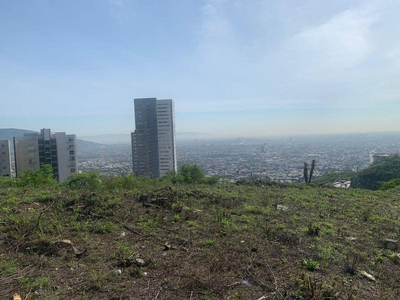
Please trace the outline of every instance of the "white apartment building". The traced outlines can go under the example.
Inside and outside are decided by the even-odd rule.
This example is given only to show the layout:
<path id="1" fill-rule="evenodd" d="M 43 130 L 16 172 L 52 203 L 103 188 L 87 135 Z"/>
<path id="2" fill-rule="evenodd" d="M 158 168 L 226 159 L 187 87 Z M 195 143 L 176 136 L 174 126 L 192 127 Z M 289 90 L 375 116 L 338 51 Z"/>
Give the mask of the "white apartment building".
<path id="1" fill-rule="evenodd" d="M 42 129 L 40 133 L 32 133 L 26 134 L 22 137 L 14 137 L 14 146 L 16 173 L 17 178 L 22 173 L 30 169 L 38 170 L 40 165 L 47 164 L 52 166 L 54 178 L 61 182 L 68 178 L 69 174 L 78 173 L 77 151 L 76 142 L 76 135 L 68 135 L 64 132 L 60 132 L 52 133 L 50 129 Z"/>

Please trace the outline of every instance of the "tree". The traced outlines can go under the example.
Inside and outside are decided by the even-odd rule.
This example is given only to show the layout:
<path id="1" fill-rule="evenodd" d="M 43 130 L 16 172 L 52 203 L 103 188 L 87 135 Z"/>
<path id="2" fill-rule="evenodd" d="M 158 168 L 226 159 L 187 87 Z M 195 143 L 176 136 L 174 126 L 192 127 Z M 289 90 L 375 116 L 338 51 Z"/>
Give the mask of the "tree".
<path id="1" fill-rule="evenodd" d="M 183 177 L 184 182 L 189 183 L 199 183 L 205 178 L 205 174 L 197 164 L 192 165 L 188 164 L 183 164 L 179 169 L 178 174 L 182 175 Z"/>
<path id="2" fill-rule="evenodd" d="M 314 171 L 316 163 L 316 161 L 314 160 L 312 160 L 311 165 L 310 174 L 308 174 L 308 165 L 305 161 L 304 166 L 304 173 L 303 171 L 305 183 L 311 183 L 312 178 Z"/>
<path id="3" fill-rule="evenodd" d="M 311 168 L 309 178 L 308 183 L 311 183 L 312 178 L 315 167 L 316 161 L 314 160 L 312 160 Z"/>
<path id="4" fill-rule="evenodd" d="M 164 178 L 171 181 L 173 183 L 196 183 L 215 184 L 219 182 L 218 178 L 214 177 L 206 177 L 204 173 L 199 166 L 195 164 L 193 165 L 188 164 L 184 164 L 179 168 L 178 172 L 172 171 L 167 172 Z"/>
<path id="5" fill-rule="evenodd" d="M 308 165 L 305 161 L 304 166 L 304 171 L 303 171 L 305 183 L 308 183 Z"/>

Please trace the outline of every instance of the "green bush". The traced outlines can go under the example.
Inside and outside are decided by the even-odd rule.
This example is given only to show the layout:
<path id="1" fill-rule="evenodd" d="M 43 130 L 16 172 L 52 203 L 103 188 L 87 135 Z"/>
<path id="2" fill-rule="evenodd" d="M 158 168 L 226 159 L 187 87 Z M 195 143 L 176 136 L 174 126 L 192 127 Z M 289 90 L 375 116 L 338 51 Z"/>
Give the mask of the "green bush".
<path id="1" fill-rule="evenodd" d="M 382 190 L 387 191 L 385 190 L 393 189 L 397 187 L 400 187 L 400 178 L 396 178 L 396 179 L 391 180 L 387 182 L 385 182 L 381 185 L 380 190 Z"/>
<path id="2" fill-rule="evenodd" d="M 100 175 L 96 172 L 89 172 L 91 173 L 73 174 L 68 177 L 67 181 L 65 183 L 68 188 L 73 189 L 80 189 L 95 190 L 99 188 L 101 184 Z"/>
<path id="3" fill-rule="evenodd" d="M 48 165 L 44 164 L 45 165 L 41 165 L 39 170 L 29 170 L 24 173 L 19 177 L 18 181 L 18 185 L 23 186 L 36 186 L 34 187 L 43 186 L 49 186 L 56 185 L 57 181 L 53 178 L 53 170 L 51 166 L 52 165 Z"/>
<path id="4" fill-rule="evenodd" d="M 8 177 L 0 177 L 0 188 L 6 188 L 13 187 L 15 186 L 17 181 L 15 179 Z"/>
<path id="5" fill-rule="evenodd" d="M 214 177 L 206 177 L 204 173 L 199 166 L 195 164 L 193 165 L 188 164 L 184 164 L 179 168 L 178 172 L 170 171 L 163 177 L 175 184 L 178 183 L 195 183 L 214 184 L 218 183 L 218 178 Z"/>
<path id="6" fill-rule="evenodd" d="M 306 268 L 306 269 L 310 271 L 314 271 L 319 268 L 319 264 L 318 262 L 311 259 L 303 259 L 303 264 Z"/>

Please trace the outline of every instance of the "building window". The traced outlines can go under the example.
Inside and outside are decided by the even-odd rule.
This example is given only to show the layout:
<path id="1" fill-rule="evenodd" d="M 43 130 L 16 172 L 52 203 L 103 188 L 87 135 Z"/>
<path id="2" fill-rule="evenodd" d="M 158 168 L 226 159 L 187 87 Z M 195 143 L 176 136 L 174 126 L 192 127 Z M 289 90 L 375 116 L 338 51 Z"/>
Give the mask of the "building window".
<path id="1" fill-rule="evenodd" d="M 70 155 L 74 155 L 76 153 L 72 150 L 70 151 L 69 152 Z"/>

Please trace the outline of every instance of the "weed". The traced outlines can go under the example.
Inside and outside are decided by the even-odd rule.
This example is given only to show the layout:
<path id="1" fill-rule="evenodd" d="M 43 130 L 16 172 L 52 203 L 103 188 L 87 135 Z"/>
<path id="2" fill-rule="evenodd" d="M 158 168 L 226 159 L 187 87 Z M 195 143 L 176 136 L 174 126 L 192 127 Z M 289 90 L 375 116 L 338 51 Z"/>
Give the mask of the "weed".
<path id="1" fill-rule="evenodd" d="M 317 261 L 310 259 L 303 259 L 303 264 L 306 268 L 306 269 L 310 271 L 314 271 L 319 268 L 319 263 Z"/>
<path id="2" fill-rule="evenodd" d="M 35 278 L 29 277 L 25 278 L 23 278 L 19 280 L 19 283 L 23 286 L 28 290 L 33 290 L 35 291 L 41 289 L 43 289 L 48 288 L 51 282 L 50 278 L 46 277 L 37 277 Z"/>
<path id="3" fill-rule="evenodd" d="M 360 255 L 356 253 L 353 253 L 346 256 L 345 265 L 345 272 L 349 274 L 354 276 L 356 273 L 358 269 L 358 267 L 361 262 L 361 257 Z"/>

